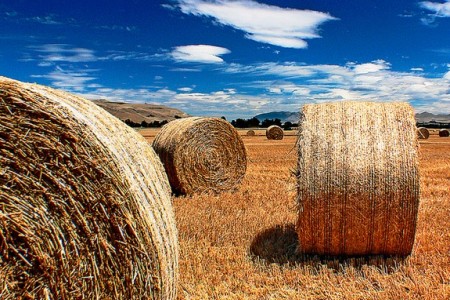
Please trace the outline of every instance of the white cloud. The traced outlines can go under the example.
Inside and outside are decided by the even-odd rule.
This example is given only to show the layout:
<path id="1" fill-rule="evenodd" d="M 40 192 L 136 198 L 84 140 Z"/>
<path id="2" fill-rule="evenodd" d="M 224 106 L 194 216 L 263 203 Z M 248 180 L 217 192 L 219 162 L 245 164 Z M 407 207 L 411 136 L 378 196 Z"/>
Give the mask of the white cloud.
<path id="1" fill-rule="evenodd" d="M 410 69 L 412 71 L 422 72 L 425 70 L 423 68 L 419 67 L 415 67 Z"/>
<path id="2" fill-rule="evenodd" d="M 179 46 L 174 48 L 170 55 L 175 61 L 184 62 L 189 62 L 212 63 L 223 63 L 223 59 L 219 56 L 230 53 L 228 49 L 221 47 L 214 46 L 208 45 L 188 45 L 186 46 Z"/>
<path id="3" fill-rule="evenodd" d="M 449 81 L 450 81 L 450 71 L 446 73 L 443 77 L 445 79 Z"/>
<path id="4" fill-rule="evenodd" d="M 244 31 L 246 38 L 259 42 L 265 43 L 288 48 L 306 48 L 308 43 L 304 40 L 320 37 L 318 30 L 319 25 L 327 21 L 337 19 L 326 13 L 316 11 L 285 8 L 263 4 L 250 0 L 238 0 L 234 1 L 216 0 L 211 1 L 197 0 L 179 0 L 179 7 L 183 13 L 198 16 L 212 17 L 217 23 L 235 28 Z"/>
<path id="5" fill-rule="evenodd" d="M 421 7 L 432 12 L 433 12 L 436 17 L 450 17 L 450 0 L 445 0 L 447 1 L 443 3 L 426 1 L 422 2 L 419 3 Z"/>
<path id="6" fill-rule="evenodd" d="M 191 92 L 193 89 L 189 87 L 181 87 L 183 88 L 178 88 L 179 91 L 184 92 Z"/>
<path id="7" fill-rule="evenodd" d="M 389 69 L 389 64 L 383 60 L 379 60 L 369 63 L 365 63 L 357 65 L 354 66 L 353 70 L 355 74 L 361 74 L 372 73 L 387 69 Z"/>

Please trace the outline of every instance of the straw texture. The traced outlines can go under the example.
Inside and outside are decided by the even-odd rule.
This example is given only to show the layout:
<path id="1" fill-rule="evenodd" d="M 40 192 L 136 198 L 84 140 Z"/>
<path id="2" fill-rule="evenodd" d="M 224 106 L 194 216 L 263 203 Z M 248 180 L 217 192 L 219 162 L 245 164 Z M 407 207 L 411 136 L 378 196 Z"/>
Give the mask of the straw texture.
<path id="1" fill-rule="evenodd" d="M 167 177 L 160 161 L 145 139 L 111 115 L 88 100 L 60 91 L 34 84 L 26 84 L 0 76 L 0 299 L 175 299 L 178 269 L 178 242 Z"/>
<path id="2" fill-rule="evenodd" d="M 336 255 L 365 255 L 370 254 L 407 255 L 411 253 L 414 241 L 419 200 L 418 143 L 413 110 L 407 103 L 386 103 L 350 102 L 305 105 L 302 110 L 303 116 L 300 121 L 298 141 L 298 199 L 299 215 L 297 229 L 299 240 L 299 251 L 305 253 Z"/>
<path id="3" fill-rule="evenodd" d="M 442 137 L 449 137 L 450 135 L 450 134 L 449 130 L 445 129 L 441 129 L 439 132 L 439 136 Z"/>
<path id="4" fill-rule="evenodd" d="M 266 135 L 267 139 L 272 140 L 282 140 L 284 135 L 283 130 L 282 128 L 276 125 L 270 125 L 266 130 Z"/>
<path id="5" fill-rule="evenodd" d="M 419 127 L 417 130 L 419 140 L 420 139 L 428 139 L 430 134 L 428 129 L 424 127 Z"/>
<path id="6" fill-rule="evenodd" d="M 237 131 L 228 122 L 218 118 L 209 118 L 191 117 L 172 121 L 165 125 L 156 136 L 153 142 L 153 147 L 163 163 L 169 178 L 170 183 L 174 192 L 182 194 L 190 194 L 208 192 L 219 192 L 232 190 L 238 185 L 245 175 L 247 163 L 245 146 Z"/>
<path id="7" fill-rule="evenodd" d="M 247 136 L 255 136 L 256 134 L 254 130 L 248 130 L 247 132 Z"/>

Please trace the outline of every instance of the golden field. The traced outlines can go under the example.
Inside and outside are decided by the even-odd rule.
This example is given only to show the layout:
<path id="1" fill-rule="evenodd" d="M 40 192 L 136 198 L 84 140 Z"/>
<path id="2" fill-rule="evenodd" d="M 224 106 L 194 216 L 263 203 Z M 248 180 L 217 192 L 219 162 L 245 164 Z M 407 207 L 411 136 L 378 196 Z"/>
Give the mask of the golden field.
<path id="1" fill-rule="evenodd" d="M 264 131 L 258 131 L 255 137 L 245 137 L 247 130 L 241 130 L 247 150 L 248 166 L 246 177 L 237 192 L 221 194 L 217 196 L 201 195 L 190 197 L 174 197 L 173 201 L 180 241 L 180 275 L 177 295 L 181 299 L 450 299 L 450 138 L 439 138 L 434 131 L 429 139 L 420 141 L 421 198 L 415 244 L 412 255 L 404 259 L 388 257 L 332 258 L 312 256 L 301 256 L 296 253 L 297 240 L 295 230 L 295 224 L 297 220 L 295 178 L 292 174 L 296 164 L 295 131 L 288 132 L 282 141 L 270 141 L 265 138 Z M 140 132 L 151 142 L 154 137 L 156 130 L 148 129 Z"/>

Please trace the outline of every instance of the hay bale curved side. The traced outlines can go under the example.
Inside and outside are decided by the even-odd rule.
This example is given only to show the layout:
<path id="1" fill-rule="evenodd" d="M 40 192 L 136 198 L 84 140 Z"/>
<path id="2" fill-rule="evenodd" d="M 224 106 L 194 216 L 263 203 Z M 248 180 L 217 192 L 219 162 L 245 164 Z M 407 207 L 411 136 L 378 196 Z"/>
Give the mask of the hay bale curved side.
<path id="1" fill-rule="evenodd" d="M 270 125 L 266 130 L 266 135 L 267 139 L 272 140 L 282 140 L 284 135 L 283 129 L 280 127 L 276 125 Z"/>
<path id="2" fill-rule="evenodd" d="M 255 136 L 256 134 L 254 130 L 248 130 L 246 134 L 248 136 Z"/>
<path id="3" fill-rule="evenodd" d="M 71 94 L 34 84 L 26 84 L 0 76 L 0 220 L 0 231 L 2 238 L 0 249 L 0 288 L 6 298 L 27 297 L 41 299 L 143 299 L 174 299 L 176 295 L 176 284 L 178 273 L 178 242 L 167 177 L 158 158 L 145 139 L 122 122 L 91 102 Z"/>
<path id="4" fill-rule="evenodd" d="M 156 136 L 152 145 L 155 151 L 159 155 L 168 175 L 174 193 L 189 194 L 207 192 L 213 192 L 217 193 L 234 189 L 241 181 L 245 175 L 247 163 L 246 152 L 243 142 L 237 131 L 228 122 L 218 118 L 189 117 L 172 121 L 165 125 Z"/>
<path id="5" fill-rule="evenodd" d="M 420 139 L 428 139 L 430 135 L 429 130 L 427 128 L 423 127 L 419 127 L 417 130 L 419 140 Z"/>
<path id="6" fill-rule="evenodd" d="M 308 253 L 338 255 L 362 255 L 371 254 L 410 255 L 413 246 L 419 202 L 418 142 L 413 110 L 407 103 L 338 102 L 334 103 L 304 105 L 303 116 L 300 122 L 298 138 L 298 161 L 297 165 L 299 217 L 297 227 L 301 252 Z"/>
<path id="7" fill-rule="evenodd" d="M 441 129 L 439 132 L 439 136 L 442 137 L 449 137 L 450 135 L 450 131 L 446 129 Z"/>

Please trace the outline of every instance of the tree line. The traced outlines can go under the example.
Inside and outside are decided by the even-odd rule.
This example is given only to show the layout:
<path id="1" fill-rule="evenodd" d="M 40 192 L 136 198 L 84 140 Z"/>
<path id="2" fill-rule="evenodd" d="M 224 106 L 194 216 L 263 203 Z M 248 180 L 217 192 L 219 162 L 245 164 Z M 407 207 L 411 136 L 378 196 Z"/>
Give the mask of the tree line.
<path id="1" fill-rule="evenodd" d="M 266 119 L 261 122 L 255 117 L 248 119 L 243 119 L 239 118 L 230 122 L 232 126 L 233 126 L 237 128 L 266 128 L 272 125 L 276 125 L 281 127 L 286 130 L 290 130 L 292 127 L 296 127 L 298 124 L 287 121 L 287 122 L 282 123 L 280 119 L 277 118 L 273 119 Z"/>
<path id="2" fill-rule="evenodd" d="M 169 122 L 166 120 L 160 121 L 146 122 L 144 119 L 142 122 L 138 123 L 131 121 L 133 120 L 127 119 L 123 122 L 126 124 L 131 127 L 137 128 L 135 127 L 152 128 L 158 128 L 163 126 Z"/>

